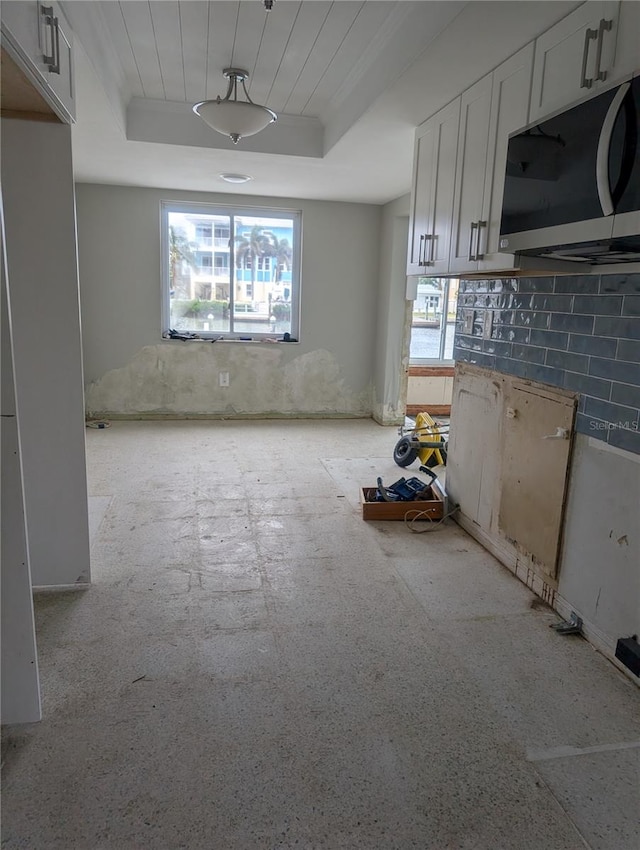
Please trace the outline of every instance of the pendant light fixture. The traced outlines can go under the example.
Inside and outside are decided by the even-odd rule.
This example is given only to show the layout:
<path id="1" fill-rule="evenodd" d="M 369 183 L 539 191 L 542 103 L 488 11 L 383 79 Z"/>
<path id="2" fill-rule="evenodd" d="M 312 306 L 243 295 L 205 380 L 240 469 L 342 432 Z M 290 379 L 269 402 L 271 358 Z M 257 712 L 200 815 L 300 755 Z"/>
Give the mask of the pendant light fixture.
<path id="1" fill-rule="evenodd" d="M 245 82 L 249 76 L 248 71 L 238 68 L 225 68 L 222 73 L 228 80 L 228 89 L 224 98 L 218 97 L 214 100 L 205 100 L 194 105 L 193 111 L 214 130 L 230 138 L 235 145 L 241 138 L 259 133 L 269 125 L 277 120 L 277 114 L 269 108 L 255 103 L 251 100 L 247 92 Z M 238 83 L 241 83 L 246 100 L 238 100 Z"/>

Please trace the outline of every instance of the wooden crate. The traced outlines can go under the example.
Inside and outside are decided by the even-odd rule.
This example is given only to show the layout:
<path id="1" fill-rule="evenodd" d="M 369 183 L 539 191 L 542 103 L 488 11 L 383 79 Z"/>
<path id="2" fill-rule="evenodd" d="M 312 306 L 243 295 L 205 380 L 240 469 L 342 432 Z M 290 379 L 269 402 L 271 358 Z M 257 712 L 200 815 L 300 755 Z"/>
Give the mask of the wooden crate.
<path id="1" fill-rule="evenodd" d="M 399 502 L 375 502 L 377 487 L 362 487 L 361 492 L 363 520 L 403 520 L 408 513 L 408 520 L 415 518 L 417 512 L 425 512 L 419 519 L 423 520 L 440 520 L 445 514 L 445 494 L 436 480 L 431 487 L 432 499 L 423 501 Z"/>

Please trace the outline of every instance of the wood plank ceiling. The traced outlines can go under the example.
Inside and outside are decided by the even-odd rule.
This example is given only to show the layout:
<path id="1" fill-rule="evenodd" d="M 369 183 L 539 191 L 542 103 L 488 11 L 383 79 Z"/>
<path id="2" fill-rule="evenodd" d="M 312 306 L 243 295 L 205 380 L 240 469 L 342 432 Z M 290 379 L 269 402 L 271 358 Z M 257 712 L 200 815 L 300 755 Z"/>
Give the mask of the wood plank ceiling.
<path id="1" fill-rule="evenodd" d="M 386 32 L 391 32 L 400 2 L 382 2 L 307 0 L 274 0 L 272 11 L 267 11 L 260 0 L 209 2 L 202 0 L 122 0 L 101 4 L 103 15 L 121 61 L 132 96 L 191 103 L 225 94 L 227 85 L 222 73 L 224 67 L 235 66 L 249 71 L 248 89 L 252 99 L 281 113 L 320 117 L 347 93 L 356 78 L 362 76 L 374 57 L 373 43 L 378 45 Z"/>

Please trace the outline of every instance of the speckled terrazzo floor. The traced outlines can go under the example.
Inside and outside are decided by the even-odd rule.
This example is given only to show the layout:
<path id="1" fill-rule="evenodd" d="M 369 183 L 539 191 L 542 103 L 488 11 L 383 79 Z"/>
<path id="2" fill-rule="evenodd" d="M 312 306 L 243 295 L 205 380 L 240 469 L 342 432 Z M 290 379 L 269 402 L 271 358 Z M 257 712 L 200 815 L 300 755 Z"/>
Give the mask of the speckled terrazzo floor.
<path id="1" fill-rule="evenodd" d="M 374 850 L 638 850 L 640 691 L 581 638 L 559 636 L 548 626 L 558 618 L 455 524 L 429 534 L 411 535 L 401 523 L 365 523 L 359 508 L 359 487 L 402 475 L 390 458 L 396 434 L 369 421 L 201 422 L 116 423 L 108 430 L 87 431 L 93 541 L 93 586 L 87 593 L 43 595 L 36 602 L 44 717 L 40 724 L 5 729 L 2 799 L 2 847 L 8 850 L 270 850 L 274 848 Z"/>

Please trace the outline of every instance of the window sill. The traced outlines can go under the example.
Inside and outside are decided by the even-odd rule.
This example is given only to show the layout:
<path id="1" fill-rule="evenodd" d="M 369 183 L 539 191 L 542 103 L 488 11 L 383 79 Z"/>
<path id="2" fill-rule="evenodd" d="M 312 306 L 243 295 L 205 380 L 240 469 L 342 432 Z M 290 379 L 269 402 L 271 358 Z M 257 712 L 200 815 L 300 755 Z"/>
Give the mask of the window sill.
<path id="1" fill-rule="evenodd" d="M 410 377 L 453 377 L 455 369 L 452 361 L 451 365 L 440 363 L 432 365 L 409 365 L 407 372 Z"/>
<path id="2" fill-rule="evenodd" d="M 287 340 L 272 338 L 258 338 L 240 337 L 236 338 L 226 337 L 172 337 L 162 336 L 163 342 L 198 343 L 229 343 L 236 344 L 240 343 L 252 345 L 255 344 L 276 344 L 299 345 L 300 341 L 296 339 Z"/>

